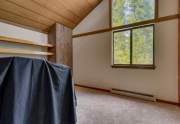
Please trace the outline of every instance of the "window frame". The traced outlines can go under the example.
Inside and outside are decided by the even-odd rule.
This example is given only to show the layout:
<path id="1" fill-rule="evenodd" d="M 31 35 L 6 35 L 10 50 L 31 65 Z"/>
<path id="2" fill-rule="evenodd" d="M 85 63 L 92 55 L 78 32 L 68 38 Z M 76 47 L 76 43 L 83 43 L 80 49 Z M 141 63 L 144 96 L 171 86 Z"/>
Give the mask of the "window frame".
<path id="1" fill-rule="evenodd" d="M 112 67 L 115 68 L 132 68 L 147 69 L 155 69 L 155 24 L 147 24 L 149 25 L 144 25 L 135 27 L 125 28 L 127 29 L 116 30 L 112 31 L 112 42 L 113 40 L 112 45 Z M 133 50 L 132 52 L 133 48 L 133 35 L 132 33 L 134 29 L 146 28 L 147 27 L 153 27 L 153 64 L 132 64 L 132 56 Z M 130 64 L 114 64 L 114 51 L 115 53 L 114 48 L 115 47 L 114 44 L 115 46 L 114 39 L 114 33 L 120 32 L 124 32 L 122 31 L 130 31 Z"/>

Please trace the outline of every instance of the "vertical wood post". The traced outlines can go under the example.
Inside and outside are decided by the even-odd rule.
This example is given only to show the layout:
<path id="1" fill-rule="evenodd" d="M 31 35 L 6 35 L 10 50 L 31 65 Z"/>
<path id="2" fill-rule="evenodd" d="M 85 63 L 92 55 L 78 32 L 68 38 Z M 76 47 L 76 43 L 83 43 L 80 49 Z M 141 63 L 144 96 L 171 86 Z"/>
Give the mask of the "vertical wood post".
<path id="1" fill-rule="evenodd" d="M 54 46 L 54 48 L 49 48 L 48 50 L 49 52 L 53 52 L 54 54 L 54 56 L 51 56 L 47 59 L 50 61 L 60 64 L 68 65 L 68 66 L 72 67 L 72 29 L 68 28 L 63 25 L 59 24 L 56 24 L 52 26 L 49 31 L 48 36 L 49 43 L 53 44 Z"/>
<path id="2" fill-rule="evenodd" d="M 178 95 L 179 107 L 180 105 L 180 16 L 178 19 Z M 180 15 L 180 0 L 178 0 L 178 12 Z"/>

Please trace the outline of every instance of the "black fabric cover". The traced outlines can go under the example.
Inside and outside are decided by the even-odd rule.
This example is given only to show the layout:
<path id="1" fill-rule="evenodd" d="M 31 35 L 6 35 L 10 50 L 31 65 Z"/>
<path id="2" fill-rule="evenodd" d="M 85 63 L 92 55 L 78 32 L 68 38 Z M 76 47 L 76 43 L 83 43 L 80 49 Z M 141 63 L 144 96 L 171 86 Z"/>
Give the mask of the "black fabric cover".
<path id="1" fill-rule="evenodd" d="M 19 57 L 9 57 L 5 58 L 0 58 L 0 124 L 76 124 L 75 102 L 76 104 L 75 97 L 71 75 L 71 69 L 63 65 L 57 65 L 49 62 L 45 60 L 25 58 Z"/>

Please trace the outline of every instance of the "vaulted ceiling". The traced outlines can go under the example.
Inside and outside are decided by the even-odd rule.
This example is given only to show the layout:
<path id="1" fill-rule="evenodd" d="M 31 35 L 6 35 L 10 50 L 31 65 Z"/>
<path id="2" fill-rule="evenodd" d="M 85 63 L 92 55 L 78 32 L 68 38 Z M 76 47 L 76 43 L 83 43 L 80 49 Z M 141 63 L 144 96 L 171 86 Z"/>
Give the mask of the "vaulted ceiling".
<path id="1" fill-rule="evenodd" d="M 103 0 L 0 0 L 0 19 L 19 24 L 27 26 L 44 31 L 47 31 L 52 25 L 56 23 L 60 23 L 68 27 L 73 28 L 91 11 Z"/>

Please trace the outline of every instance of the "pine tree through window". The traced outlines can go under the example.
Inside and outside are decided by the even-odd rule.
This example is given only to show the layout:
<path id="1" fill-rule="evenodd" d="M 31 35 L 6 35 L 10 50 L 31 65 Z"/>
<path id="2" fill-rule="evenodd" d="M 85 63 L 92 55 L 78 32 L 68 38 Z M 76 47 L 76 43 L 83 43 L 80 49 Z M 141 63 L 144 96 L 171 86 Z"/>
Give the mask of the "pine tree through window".
<path id="1" fill-rule="evenodd" d="M 143 25 L 136 27 L 129 27 L 128 29 L 114 30 L 113 33 L 113 66 L 116 67 L 128 67 L 149 68 L 154 68 L 154 24 L 149 24 L 147 25 Z M 112 0 L 112 26 L 121 26 L 145 21 L 150 20 L 155 18 L 155 0 Z"/>

